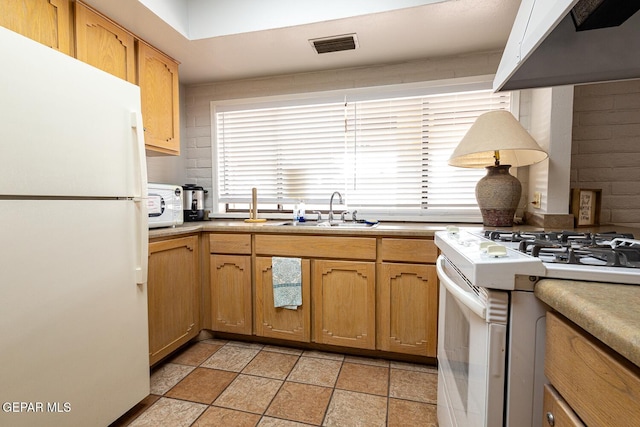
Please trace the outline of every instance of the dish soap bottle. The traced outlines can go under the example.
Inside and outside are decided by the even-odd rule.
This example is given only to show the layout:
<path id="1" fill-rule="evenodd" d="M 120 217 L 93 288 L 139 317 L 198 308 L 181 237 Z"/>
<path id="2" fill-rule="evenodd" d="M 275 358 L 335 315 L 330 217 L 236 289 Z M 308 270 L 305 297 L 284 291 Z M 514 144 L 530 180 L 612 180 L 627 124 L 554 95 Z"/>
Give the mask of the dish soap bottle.
<path id="1" fill-rule="evenodd" d="M 304 201 L 302 201 L 298 204 L 297 209 L 297 221 L 300 222 L 305 222 L 305 206 Z"/>

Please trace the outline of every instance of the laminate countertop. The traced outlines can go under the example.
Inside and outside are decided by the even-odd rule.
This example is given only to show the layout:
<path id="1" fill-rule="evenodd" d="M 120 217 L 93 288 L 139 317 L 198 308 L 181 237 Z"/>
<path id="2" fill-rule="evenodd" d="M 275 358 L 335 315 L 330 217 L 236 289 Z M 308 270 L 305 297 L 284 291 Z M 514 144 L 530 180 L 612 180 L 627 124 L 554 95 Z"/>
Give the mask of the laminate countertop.
<path id="1" fill-rule="evenodd" d="M 637 285 L 547 279 L 541 280 L 536 284 L 534 292 L 537 297 L 558 312 L 581 327 L 609 347 L 636 365 L 640 368 L 640 271 Z"/>
<path id="2" fill-rule="evenodd" d="M 209 221 L 191 222 L 186 222 L 182 225 L 176 227 L 156 228 L 149 230 L 149 239 L 169 237 L 202 232 L 249 233 L 301 234 L 320 235 L 346 235 L 400 237 L 432 237 L 436 231 L 446 230 L 448 225 L 456 225 L 462 228 L 471 228 L 478 230 L 485 228 L 480 224 L 457 224 L 418 222 L 401 222 L 383 221 L 373 227 L 359 228 L 337 227 L 297 226 L 281 225 L 289 221 L 281 220 L 270 220 L 259 223 L 247 223 L 240 219 L 236 220 L 214 219 Z M 588 231 L 592 232 L 607 231 L 628 232 L 640 237 L 640 229 L 608 225 L 589 228 L 580 228 L 579 231 Z M 486 227 L 491 230 L 520 231 L 530 231 L 543 230 L 539 227 L 524 225 L 515 225 L 511 227 Z"/>

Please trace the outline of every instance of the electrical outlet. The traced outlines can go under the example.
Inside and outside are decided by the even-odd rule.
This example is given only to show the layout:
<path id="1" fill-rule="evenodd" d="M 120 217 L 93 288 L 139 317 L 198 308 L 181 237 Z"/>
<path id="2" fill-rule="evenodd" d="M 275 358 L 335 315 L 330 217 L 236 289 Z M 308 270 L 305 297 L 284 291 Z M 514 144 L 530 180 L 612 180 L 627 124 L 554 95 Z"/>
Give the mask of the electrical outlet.
<path id="1" fill-rule="evenodd" d="M 541 192 L 534 192 L 534 195 L 532 203 L 533 207 L 539 209 L 541 208 L 541 204 L 542 196 Z"/>

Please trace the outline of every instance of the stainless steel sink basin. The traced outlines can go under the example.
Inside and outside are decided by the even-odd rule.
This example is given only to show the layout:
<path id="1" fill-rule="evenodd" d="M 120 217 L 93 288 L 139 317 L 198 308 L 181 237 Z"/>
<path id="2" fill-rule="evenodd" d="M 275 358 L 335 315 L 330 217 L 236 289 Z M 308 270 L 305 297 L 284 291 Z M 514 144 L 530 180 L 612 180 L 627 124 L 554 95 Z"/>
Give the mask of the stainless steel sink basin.
<path id="1" fill-rule="evenodd" d="M 376 227 L 379 223 L 358 222 L 344 221 L 337 221 L 330 223 L 327 221 L 318 222 L 314 221 L 297 222 L 290 221 L 278 225 L 282 226 L 303 227 L 328 227 L 351 228 L 359 229 L 368 228 L 372 228 Z"/>

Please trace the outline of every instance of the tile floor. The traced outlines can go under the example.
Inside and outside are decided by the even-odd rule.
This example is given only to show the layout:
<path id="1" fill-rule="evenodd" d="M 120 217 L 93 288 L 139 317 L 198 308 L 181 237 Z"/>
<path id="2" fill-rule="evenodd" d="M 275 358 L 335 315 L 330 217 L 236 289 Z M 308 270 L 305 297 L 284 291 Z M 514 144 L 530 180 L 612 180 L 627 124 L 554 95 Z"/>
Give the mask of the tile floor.
<path id="1" fill-rule="evenodd" d="M 151 395 L 111 426 L 165 426 L 172 427 L 185 426 L 262 427 L 329 426 L 362 427 L 385 426 L 436 426 L 437 370 L 430 366 L 337 354 L 231 341 L 205 340 L 192 345 L 151 372 Z"/>

